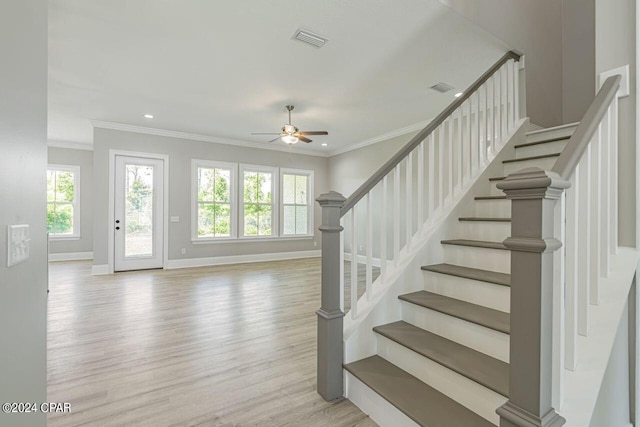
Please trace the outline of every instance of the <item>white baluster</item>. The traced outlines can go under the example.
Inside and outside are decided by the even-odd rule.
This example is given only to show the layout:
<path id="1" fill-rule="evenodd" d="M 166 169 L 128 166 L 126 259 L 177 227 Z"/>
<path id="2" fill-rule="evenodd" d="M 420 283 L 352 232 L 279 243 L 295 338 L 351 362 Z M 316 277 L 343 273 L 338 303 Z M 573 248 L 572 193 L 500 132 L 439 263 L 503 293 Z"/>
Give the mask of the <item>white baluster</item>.
<path id="1" fill-rule="evenodd" d="M 380 212 L 381 216 L 380 231 L 380 270 L 381 282 L 385 283 L 386 279 L 387 263 L 387 217 L 388 205 L 387 201 L 388 187 L 388 178 L 386 175 L 382 181 L 382 188 L 381 207 Z"/>
<path id="2" fill-rule="evenodd" d="M 552 365 L 553 376 L 552 377 L 552 400 L 554 407 L 560 408 L 563 396 L 563 387 L 562 374 L 564 362 L 565 307 L 565 253 L 561 250 L 556 250 L 553 254 L 554 260 L 553 309 L 552 313 L 553 319 Z M 554 231 L 559 241 L 565 245 L 566 191 L 556 203 L 554 209 Z"/>
<path id="3" fill-rule="evenodd" d="M 503 91 L 504 93 L 503 86 L 504 82 L 503 73 L 504 67 L 501 67 L 498 73 L 499 88 L 499 92 L 498 111 L 497 110 L 498 118 L 498 123 L 499 127 L 498 132 L 498 139 L 500 142 L 501 147 L 503 143 L 503 129 L 504 125 L 503 102 Z"/>
<path id="4" fill-rule="evenodd" d="M 571 187 L 566 190 L 567 197 L 566 202 L 566 223 L 565 246 L 566 259 L 565 300 L 565 352 L 564 367 L 569 370 L 574 371 L 577 364 L 577 337 L 578 331 L 577 327 L 578 281 L 578 271 L 580 267 L 578 256 L 578 232 L 579 198 L 581 190 L 579 186 L 580 181 L 575 178 L 579 176 L 579 171 L 580 165 L 578 165 L 571 179 Z"/>
<path id="5" fill-rule="evenodd" d="M 357 319 L 358 301 L 358 273 L 357 269 L 358 249 L 357 245 L 356 214 L 356 206 L 354 206 L 351 211 L 351 279 L 350 283 L 351 287 L 351 311 L 352 319 Z"/>
<path id="6" fill-rule="evenodd" d="M 470 181 L 473 176 L 474 172 L 473 151 L 474 144 L 473 139 L 473 132 L 472 109 L 472 95 L 467 99 L 468 107 L 468 117 L 467 121 L 468 133 L 468 147 L 469 159 L 468 157 L 469 165 L 469 175 L 468 177 Z"/>
<path id="7" fill-rule="evenodd" d="M 619 145 L 618 124 L 618 100 L 616 96 L 612 103 L 612 125 L 611 156 L 611 198 L 611 215 L 610 219 L 611 227 L 611 254 L 617 254 L 618 248 L 618 172 L 618 149 Z M 640 245 L 639 241 L 636 245 Z"/>
<path id="8" fill-rule="evenodd" d="M 367 213 L 367 218 L 365 242 L 366 254 L 365 281 L 367 300 L 371 300 L 372 296 L 373 270 L 372 266 L 373 262 L 373 199 L 371 191 L 366 195 Z"/>
<path id="9" fill-rule="evenodd" d="M 601 195 L 601 202 L 598 207 L 600 214 L 601 221 L 600 226 L 601 239 L 599 247 L 600 273 L 602 277 L 609 277 L 610 237 L 610 216 L 609 218 L 611 200 L 610 187 L 611 172 L 610 167 L 610 146 L 611 109 L 609 108 L 606 116 L 601 127 L 600 137 L 601 165 L 601 172 L 600 180 L 601 180 L 599 192 Z"/>
<path id="10" fill-rule="evenodd" d="M 489 143 L 489 103 L 488 96 L 489 98 L 488 86 L 488 82 L 485 82 L 484 87 L 484 99 L 485 103 L 484 108 L 484 134 L 483 132 L 484 137 L 484 141 L 482 145 L 483 151 L 483 157 L 486 164 L 489 157 L 488 153 Z"/>
<path id="11" fill-rule="evenodd" d="M 400 163 L 394 168 L 394 200 L 393 237 L 394 259 L 394 265 L 397 266 L 399 261 L 400 243 L 400 175 Z"/>
<path id="12" fill-rule="evenodd" d="M 493 153 L 496 154 L 497 150 L 496 151 L 497 125 L 496 98 L 497 94 L 496 85 L 496 74 L 494 73 L 491 78 L 492 86 L 491 109 L 491 148 Z"/>
<path id="13" fill-rule="evenodd" d="M 591 183 L 591 152 L 588 148 L 579 163 L 579 175 L 577 175 L 578 182 L 576 186 L 580 189 L 580 193 L 578 197 L 580 215 L 576 217 L 578 221 L 578 248 L 579 252 L 578 261 L 578 333 L 586 337 L 588 333 L 588 319 L 590 276 L 587 266 L 590 252 L 590 240 L 589 235 L 591 231 L 590 216 L 588 213 L 591 207 Z"/>
<path id="14" fill-rule="evenodd" d="M 417 222 L 418 232 L 422 231 L 425 220 L 424 213 L 424 154 L 425 156 L 424 147 L 424 141 L 421 141 L 418 147 L 418 156 L 417 189 Z"/>
<path id="15" fill-rule="evenodd" d="M 438 207 L 441 211 L 443 208 L 443 203 L 444 199 L 443 195 L 444 189 L 444 177 L 443 179 L 445 161 L 444 163 L 444 126 L 440 126 L 438 129 Z"/>
<path id="16" fill-rule="evenodd" d="M 515 71 L 513 66 L 516 61 L 510 60 L 507 65 L 507 68 L 509 76 L 508 85 L 509 83 L 509 88 L 507 92 L 507 104 L 509 107 L 509 124 L 508 129 L 510 132 L 513 128 L 515 123 L 515 109 L 514 103 L 515 95 L 514 97 L 515 82 Z"/>
<path id="17" fill-rule="evenodd" d="M 339 273 L 340 281 L 340 307 L 342 312 L 345 313 L 345 280 L 344 276 L 345 272 L 344 270 L 345 256 L 345 232 L 339 233 L 340 237 L 340 251 L 339 255 L 340 263 L 340 275 Z M 344 231 L 345 223 L 344 216 L 340 219 L 340 223 Z"/>
<path id="18" fill-rule="evenodd" d="M 461 189 L 463 186 L 464 175 L 463 168 L 464 147 L 463 140 L 463 106 L 458 107 L 458 148 L 459 146 L 458 155 L 458 187 Z"/>
<path id="19" fill-rule="evenodd" d="M 593 305 L 599 305 L 599 288 L 600 266 L 598 254 L 600 249 L 601 231 L 599 215 L 599 211 L 601 198 L 600 186 L 601 160 L 600 142 L 601 126 L 599 126 L 595 136 L 587 149 L 591 151 L 592 172 L 591 177 L 591 204 L 588 213 L 591 217 L 590 222 L 590 236 L 591 240 L 590 247 L 590 254 L 587 262 L 590 272 L 590 303 Z"/>
<path id="20" fill-rule="evenodd" d="M 405 244 L 408 251 L 411 247 L 413 234 L 412 212 L 413 214 L 413 196 L 412 185 L 413 181 L 412 177 L 413 157 L 413 151 L 411 151 L 405 161 L 406 163 L 405 173 L 406 171 L 405 181 L 406 179 L 405 186 L 406 191 L 405 202 L 405 213 L 406 217 L 405 222 L 406 242 Z"/>
<path id="21" fill-rule="evenodd" d="M 448 197 L 451 201 L 453 199 L 454 191 L 453 179 L 454 159 L 454 153 L 453 130 L 453 116 L 448 121 L 448 158 L 449 162 L 448 175 L 448 182 L 449 186 Z"/>
<path id="22" fill-rule="evenodd" d="M 514 62 L 514 110 L 515 120 L 518 121 L 521 119 L 520 112 L 520 107 L 519 105 L 520 101 L 519 97 L 520 93 L 520 62 Z"/>
<path id="23" fill-rule="evenodd" d="M 428 204 L 427 217 L 429 221 L 433 221 L 433 215 L 435 207 L 435 169 L 435 137 L 433 132 L 429 135 L 428 146 L 429 157 L 428 164 L 428 194 L 427 192 Z"/>
<path id="24" fill-rule="evenodd" d="M 477 147 L 477 169 L 479 170 L 483 163 L 484 159 L 481 146 L 482 145 L 481 130 L 481 126 L 480 113 L 481 109 L 480 107 L 481 103 L 480 90 L 476 91 L 477 97 L 477 103 L 475 111 L 476 129 L 476 141 L 474 145 Z"/>

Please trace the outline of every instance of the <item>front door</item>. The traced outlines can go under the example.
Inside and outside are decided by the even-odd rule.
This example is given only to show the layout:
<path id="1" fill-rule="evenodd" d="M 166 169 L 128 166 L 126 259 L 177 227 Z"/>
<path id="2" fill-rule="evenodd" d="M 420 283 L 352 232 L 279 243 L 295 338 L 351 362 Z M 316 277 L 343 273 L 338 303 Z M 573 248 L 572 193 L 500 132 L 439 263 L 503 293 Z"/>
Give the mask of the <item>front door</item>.
<path id="1" fill-rule="evenodd" d="M 164 216 L 163 212 L 164 160 L 158 159 L 123 156 L 117 155 L 115 159 L 115 211 L 113 228 L 115 248 L 114 267 L 115 271 L 122 271 L 159 268 L 163 267 Z"/>

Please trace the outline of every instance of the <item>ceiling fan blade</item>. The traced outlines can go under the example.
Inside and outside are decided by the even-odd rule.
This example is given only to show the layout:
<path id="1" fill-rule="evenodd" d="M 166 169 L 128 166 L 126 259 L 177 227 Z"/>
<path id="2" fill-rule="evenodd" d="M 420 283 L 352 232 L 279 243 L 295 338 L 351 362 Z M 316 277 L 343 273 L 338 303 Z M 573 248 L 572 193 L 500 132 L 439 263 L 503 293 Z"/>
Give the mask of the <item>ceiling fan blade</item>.
<path id="1" fill-rule="evenodd" d="M 271 143 L 281 138 L 281 136 L 282 135 L 278 134 L 279 136 L 267 142 L 267 143 Z"/>
<path id="2" fill-rule="evenodd" d="M 280 133 L 251 133 L 251 135 L 280 135 Z"/>
<path id="3" fill-rule="evenodd" d="M 328 132 L 326 131 L 303 131 L 298 133 L 301 135 L 328 135 Z"/>
<path id="4" fill-rule="evenodd" d="M 301 135 L 297 135 L 298 139 L 307 143 L 313 142 L 312 141 L 312 140 L 305 137 L 306 136 Z"/>

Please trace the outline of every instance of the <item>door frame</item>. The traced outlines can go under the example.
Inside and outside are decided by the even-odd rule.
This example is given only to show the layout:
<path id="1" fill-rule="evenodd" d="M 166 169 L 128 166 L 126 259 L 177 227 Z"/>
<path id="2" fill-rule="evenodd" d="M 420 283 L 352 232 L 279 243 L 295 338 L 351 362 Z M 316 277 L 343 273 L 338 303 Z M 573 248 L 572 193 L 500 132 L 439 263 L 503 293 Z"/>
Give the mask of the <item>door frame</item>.
<path id="1" fill-rule="evenodd" d="M 163 213 L 163 252 L 162 259 L 163 269 L 166 269 L 168 264 L 168 246 L 169 224 L 169 156 L 163 154 L 139 152 L 123 150 L 109 149 L 109 176 L 108 181 L 109 185 L 108 196 L 108 216 L 107 220 L 108 246 L 108 264 L 109 274 L 115 273 L 115 235 L 113 232 L 113 226 L 115 219 L 115 170 L 116 156 L 121 156 L 138 157 L 163 161 Z"/>

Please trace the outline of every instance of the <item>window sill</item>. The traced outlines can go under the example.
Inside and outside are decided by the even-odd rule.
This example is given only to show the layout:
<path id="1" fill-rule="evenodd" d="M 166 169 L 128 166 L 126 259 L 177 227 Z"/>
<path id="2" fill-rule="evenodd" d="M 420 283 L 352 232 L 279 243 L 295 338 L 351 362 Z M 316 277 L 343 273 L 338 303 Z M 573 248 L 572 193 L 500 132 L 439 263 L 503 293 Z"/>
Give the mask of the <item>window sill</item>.
<path id="1" fill-rule="evenodd" d="M 224 243 L 242 243 L 259 242 L 282 241 L 287 241 L 310 240 L 314 239 L 316 237 L 313 235 L 302 235 L 298 236 L 286 236 L 264 237 L 245 237 L 237 238 L 215 239 L 191 239 L 192 244 L 197 245 L 215 244 Z"/>
<path id="2" fill-rule="evenodd" d="M 61 236 L 49 235 L 49 240 L 52 241 L 71 241 L 80 240 L 82 236 L 78 235 L 67 235 Z"/>

